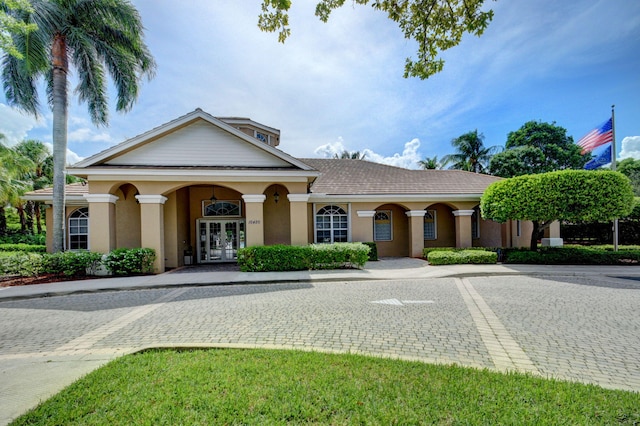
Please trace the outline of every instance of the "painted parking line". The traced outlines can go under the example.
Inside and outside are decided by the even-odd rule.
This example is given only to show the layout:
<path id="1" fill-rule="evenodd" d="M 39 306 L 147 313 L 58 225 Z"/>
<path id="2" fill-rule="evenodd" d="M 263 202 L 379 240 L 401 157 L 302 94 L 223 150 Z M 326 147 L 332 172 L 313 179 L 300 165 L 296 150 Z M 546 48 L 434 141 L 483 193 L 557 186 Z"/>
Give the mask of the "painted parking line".
<path id="1" fill-rule="evenodd" d="M 455 278 L 456 285 L 470 313 L 483 342 L 496 368 L 503 371 L 514 371 L 540 374 L 540 372 L 521 347 L 513 338 L 499 319 L 475 289 L 468 279 Z"/>
<path id="2" fill-rule="evenodd" d="M 112 334 L 161 307 L 165 304 L 177 298 L 189 289 L 182 288 L 170 292 L 160 297 L 147 305 L 141 306 L 122 316 L 101 326 L 96 329 L 77 338 L 72 340 L 66 344 L 55 349 L 54 353 L 85 352 L 99 341 Z"/>

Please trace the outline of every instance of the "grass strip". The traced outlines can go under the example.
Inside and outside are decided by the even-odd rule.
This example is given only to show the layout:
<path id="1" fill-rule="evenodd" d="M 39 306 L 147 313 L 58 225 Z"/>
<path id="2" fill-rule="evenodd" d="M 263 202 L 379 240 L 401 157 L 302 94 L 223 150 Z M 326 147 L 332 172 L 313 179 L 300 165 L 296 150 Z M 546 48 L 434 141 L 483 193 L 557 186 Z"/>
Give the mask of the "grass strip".
<path id="1" fill-rule="evenodd" d="M 526 375 L 501 373 L 453 366 L 443 366 L 354 355 L 340 355 L 293 351 L 215 349 L 194 349 L 190 350 L 151 350 L 120 358 L 91 373 L 15 421 L 15 425 L 81 425 L 266 424 L 440 424 L 444 425 L 529 424 L 543 425 L 578 424 L 638 424 L 640 420 L 640 393 L 604 389 L 598 386 L 543 379 Z"/>

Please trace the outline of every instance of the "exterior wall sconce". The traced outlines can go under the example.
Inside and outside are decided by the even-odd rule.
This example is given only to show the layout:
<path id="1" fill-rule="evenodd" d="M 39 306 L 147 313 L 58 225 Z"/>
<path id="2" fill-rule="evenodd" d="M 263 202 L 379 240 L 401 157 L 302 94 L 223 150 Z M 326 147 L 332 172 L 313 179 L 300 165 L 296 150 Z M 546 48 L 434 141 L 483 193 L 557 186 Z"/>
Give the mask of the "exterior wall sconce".
<path id="1" fill-rule="evenodd" d="M 274 199 L 275 203 L 278 203 L 280 196 L 278 192 L 277 193 L 277 189 L 274 193 Z"/>

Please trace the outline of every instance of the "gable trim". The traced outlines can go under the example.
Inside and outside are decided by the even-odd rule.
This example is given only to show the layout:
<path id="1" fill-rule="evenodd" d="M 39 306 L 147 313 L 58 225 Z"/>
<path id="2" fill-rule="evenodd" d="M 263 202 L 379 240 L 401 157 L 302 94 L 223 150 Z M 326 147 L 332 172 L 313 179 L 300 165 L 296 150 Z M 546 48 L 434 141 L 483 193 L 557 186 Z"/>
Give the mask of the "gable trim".
<path id="1" fill-rule="evenodd" d="M 152 142 L 153 140 L 181 127 L 186 126 L 192 122 L 201 119 L 262 150 L 302 170 L 313 170 L 313 168 L 301 161 L 244 133 L 198 108 L 192 112 L 130 139 L 87 158 L 73 165 L 72 169 L 84 168 L 97 166 L 124 153 Z"/>

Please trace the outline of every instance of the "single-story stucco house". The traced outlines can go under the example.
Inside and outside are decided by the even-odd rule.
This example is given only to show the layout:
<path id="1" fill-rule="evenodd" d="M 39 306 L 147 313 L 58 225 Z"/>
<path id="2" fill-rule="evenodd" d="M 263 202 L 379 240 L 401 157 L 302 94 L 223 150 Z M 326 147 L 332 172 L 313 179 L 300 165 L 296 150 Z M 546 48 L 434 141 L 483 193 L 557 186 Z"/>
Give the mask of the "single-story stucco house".
<path id="1" fill-rule="evenodd" d="M 295 158 L 278 149 L 280 131 L 245 118 L 216 118 L 200 109 L 196 110 L 81 161 L 68 168 L 68 173 L 87 179 L 86 183 L 68 185 L 66 195 L 66 243 L 68 249 L 87 249 L 105 253 L 117 248 L 150 247 L 157 252 L 156 272 L 181 266 L 186 262 L 204 263 L 235 261 L 238 248 L 255 245 L 375 241 L 380 256 L 421 256 L 423 247 L 528 246 L 531 224 L 516 222 L 501 224 L 481 219 L 479 212 L 480 197 L 487 186 L 499 177 L 452 170 L 411 170 L 360 160 Z M 24 198 L 51 203 L 52 189 L 29 192 Z M 52 227 L 51 209 L 47 209 L 47 227 Z"/>

